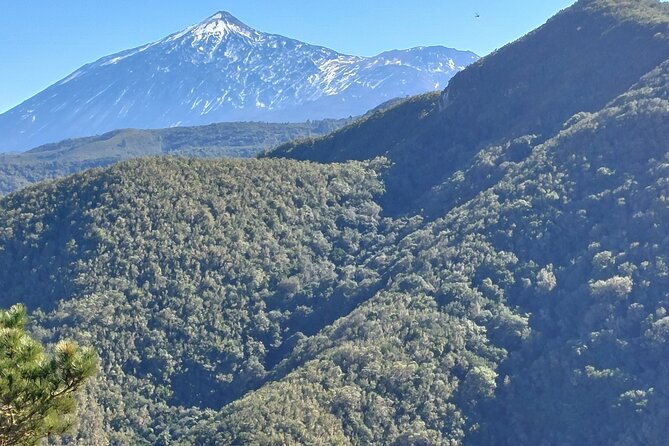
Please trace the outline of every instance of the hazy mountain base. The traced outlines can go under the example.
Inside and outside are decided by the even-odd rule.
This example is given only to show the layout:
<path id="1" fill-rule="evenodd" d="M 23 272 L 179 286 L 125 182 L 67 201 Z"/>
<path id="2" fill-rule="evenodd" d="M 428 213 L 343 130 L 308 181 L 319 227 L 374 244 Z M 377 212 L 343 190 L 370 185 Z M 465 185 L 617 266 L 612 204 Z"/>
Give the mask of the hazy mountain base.
<path id="1" fill-rule="evenodd" d="M 62 139 L 102 133 L 121 128 L 161 128 L 179 125 L 199 125 L 217 122 L 244 121 L 298 122 L 310 119 L 341 118 L 360 115 L 383 101 L 443 88 L 452 76 L 478 58 L 474 53 L 437 46 L 388 51 L 373 57 L 351 56 L 281 36 L 254 30 L 225 12 L 219 12 L 200 23 L 153 43 L 104 57 L 83 67 L 19 105 L 0 115 L 0 151 L 22 150 Z"/>
<path id="2" fill-rule="evenodd" d="M 110 132 L 99 136 L 67 140 L 52 144 L 48 144 L 20 154 L 0 154 L 0 196 L 31 184 L 48 179 L 55 179 L 91 168 L 109 165 L 122 160 L 150 156 L 168 155 L 204 158 L 229 157 L 253 157 L 260 152 L 291 140 L 309 138 L 327 134 L 352 121 L 352 119 L 340 119 L 291 124 L 249 122 L 213 124 L 206 126 L 173 128 L 154 130 L 127 129 Z"/>

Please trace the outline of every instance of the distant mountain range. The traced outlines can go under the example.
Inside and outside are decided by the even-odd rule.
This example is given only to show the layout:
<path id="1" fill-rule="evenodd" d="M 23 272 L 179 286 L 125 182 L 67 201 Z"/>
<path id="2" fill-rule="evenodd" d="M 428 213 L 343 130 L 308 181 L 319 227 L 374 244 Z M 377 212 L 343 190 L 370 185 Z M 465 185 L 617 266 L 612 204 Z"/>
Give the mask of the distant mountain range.
<path id="1" fill-rule="evenodd" d="M 479 58 L 475 53 L 437 46 L 385 52 L 375 57 L 352 56 L 278 35 L 264 33 L 251 28 L 226 12 L 218 12 L 202 22 L 156 42 L 108 56 L 85 66 L 28 100 L 0 116 L 0 151 L 26 150 L 39 145 L 73 137 L 89 136 L 120 128 L 158 128 L 229 121 L 247 121 L 297 122 L 311 119 L 338 118 L 359 115 L 387 100 L 444 88 L 452 76 Z"/>
<path id="2" fill-rule="evenodd" d="M 165 155 L 204 158 L 236 157 L 247 158 L 286 142 L 325 135 L 353 121 L 346 119 L 312 121 L 300 123 L 274 123 L 244 122 L 222 123 L 199 126 L 147 130 L 137 129 L 118 129 L 97 136 L 67 139 L 57 143 L 47 144 L 25 152 L 0 154 L 0 197 L 25 186 L 44 180 L 57 178 L 91 168 L 105 166 L 127 159 Z M 374 110 L 379 112 L 383 107 Z"/>

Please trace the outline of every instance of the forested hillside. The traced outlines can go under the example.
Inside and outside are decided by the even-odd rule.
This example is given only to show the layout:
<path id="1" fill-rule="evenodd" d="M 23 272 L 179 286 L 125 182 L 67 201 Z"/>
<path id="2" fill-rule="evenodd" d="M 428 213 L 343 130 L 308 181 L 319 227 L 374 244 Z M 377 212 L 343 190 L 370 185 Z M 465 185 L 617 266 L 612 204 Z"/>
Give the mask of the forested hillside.
<path id="1" fill-rule="evenodd" d="M 540 142 L 550 137 L 575 113 L 597 111 L 610 100 L 630 88 L 639 78 L 669 57 L 668 5 L 654 0 L 581 1 L 550 19 L 545 25 L 473 64 L 455 76 L 442 94 L 427 94 L 371 115 L 321 139 L 304 142 L 290 142 L 267 155 L 324 162 L 340 162 L 351 159 L 362 160 L 386 155 L 395 165 L 385 181 L 389 192 L 383 202 L 385 211 L 396 213 L 417 211 L 415 196 L 428 191 L 465 166 L 483 149 L 490 144 L 501 144 L 529 135 Z M 513 156 L 519 157 L 529 152 L 520 147 Z"/>
<path id="2" fill-rule="evenodd" d="M 548 444 L 552 445 L 665 444 L 664 415 L 669 408 L 666 370 L 668 282 L 666 251 L 669 233 L 662 224 L 669 216 L 667 179 L 669 128 L 669 61 L 643 78 L 636 86 L 596 113 L 579 115 L 545 144 L 537 145 L 523 163 L 508 162 L 502 148 L 482 156 L 502 172 L 500 181 L 440 218 L 413 231 L 397 245 L 393 277 L 380 292 L 320 334 L 305 341 L 278 370 L 291 371 L 280 380 L 226 408 L 214 421 L 218 443 L 244 444 L 252 438 L 261 444 L 291 440 L 303 445 L 327 437 L 329 444 Z M 211 420 L 199 422 L 202 433 L 188 438 L 194 445 L 211 437 Z M 319 430 L 309 422 L 319 416 L 327 428 Z M 287 411 L 281 407 L 297 399 L 304 403 Z"/>
<path id="3" fill-rule="evenodd" d="M 90 168 L 109 165 L 122 160 L 141 157 L 166 155 L 205 158 L 230 157 L 253 157 L 261 151 L 270 149 L 288 141 L 325 135 L 352 121 L 352 119 L 340 119 L 287 124 L 251 122 L 224 123 L 193 127 L 181 127 L 153 130 L 125 129 L 113 131 L 99 136 L 65 140 L 58 143 L 44 145 L 23 153 L 0 154 L 0 195 L 4 195 L 27 185 L 47 179 L 55 179 Z"/>
<path id="4" fill-rule="evenodd" d="M 582 0 L 530 35 L 490 56 L 456 77 L 444 96 L 421 96 L 371 114 L 326 139 L 286 147 L 260 160 L 145 159 L 129 161 L 25 189 L 0 200 L 0 308 L 22 300 L 34 313 L 33 333 L 46 341 L 69 336 L 100 351 L 102 371 L 82 398 L 81 423 L 67 444 L 394 445 L 665 445 L 669 400 L 669 256 L 669 6 L 655 1 Z M 505 71 L 524 58 L 539 64 L 525 74 Z M 527 97 L 513 93 L 514 82 L 526 89 Z M 534 59 L 546 47 L 543 64 Z M 275 159 L 280 155 L 312 160 Z M 479 115 L 472 128 L 464 124 Z"/>

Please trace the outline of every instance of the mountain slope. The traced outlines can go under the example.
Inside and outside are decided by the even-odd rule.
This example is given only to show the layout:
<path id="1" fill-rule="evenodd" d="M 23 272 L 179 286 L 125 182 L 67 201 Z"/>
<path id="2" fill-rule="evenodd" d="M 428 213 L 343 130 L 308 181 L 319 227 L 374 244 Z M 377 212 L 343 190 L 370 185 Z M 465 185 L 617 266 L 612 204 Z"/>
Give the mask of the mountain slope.
<path id="1" fill-rule="evenodd" d="M 352 119 L 342 119 L 290 124 L 266 123 L 225 123 L 194 127 L 182 127 L 154 130 L 125 129 L 113 131 L 99 136 L 66 140 L 58 143 L 48 144 L 19 154 L 0 154 L 0 195 L 4 195 L 27 185 L 47 179 L 54 179 L 90 168 L 108 165 L 125 159 L 163 155 L 199 157 L 203 158 L 226 157 L 252 157 L 261 151 L 269 149 L 287 141 L 324 135 L 348 123 Z"/>
<path id="2" fill-rule="evenodd" d="M 107 435 L 112 444 L 302 444 L 324 440 L 331 444 L 637 444 L 660 445 L 665 441 L 663 415 L 669 404 L 665 393 L 667 276 L 666 176 L 669 111 L 669 61 L 598 112 L 577 115 L 557 134 L 535 147 L 522 162 L 512 164 L 499 157 L 502 179 L 431 223 L 419 218 L 383 220 L 372 198 L 381 191 L 376 172 L 363 165 L 319 165 L 282 160 L 208 162 L 175 160 L 139 160 L 22 191 L 0 202 L 3 239 L 1 254 L 5 301 L 27 300 L 36 308 L 42 336 L 78 333 L 98 345 L 106 368 L 90 397 L 85 420 L 102 416 L 107 428 L 82 424 L 78 439 Z M 100 416 L 101 407 L 125 407 Z"/>
<path id="3" fill-rule="evenodd" d="M 156 435 L 178 425 L 186 407 L 196 406 L 200 414 L 209 408 L 217 409 L 266 380 L 269 369 L 290 351 L 290 344 L 316 331 L 356 305 L 380 279 L 378 272 L 366 271 L 363 265 L 371 261 L 382 241 L 378 206 L 371 198 L 382 191 L 375 172 L 358 163 L 345 166 L 310 166 L 290 161 L 149 159 L 124 162 L 103 170 L 95 169 L 60 181 L 26 189 L 0 200 L 0 260 L 2 264 L 0 306 L 12 301 L 26 302 L 43 329 L 61 332 L 64 325 L 77 325 L 77 330 L 96 345 L 102 359 L 102 368 L 94 393 L 90 418 L 103 406 L 118 408 L 104 416 L 107 431 L 96 431 L 83 424 L 83 435 L 106 436 L 116 444 L 155 444 Z"/>
<path id="4" fill-rule="evenodd" d="M 325 162 L 339 162 L 350 159 L 364 160 L 384 155 L 396 164 L 387 181 L 389 202 L 383 202 L 387 212 L 404 212 L 413 206 L 416 195 L 424 194 L 469 163 L 483 147 L 493 144 L 503 144 L 528 135 L 533 139 L 544 140 L 556 131 L 575 113 L 598 110 L 614 97 L 624 92 L 642 76 L 669 57 L 668 5 L 652 0 L 636 1 L 581 1 L 552 18 L 543 26 L 472 65 L 454 77 L 440 97 L 432 94 L 414 98 L 386 112 L 373 115 L 363 123 L 355 123 L 334 134 L 315 141 L 289 143 L 267 155 Z"/>
<path id="5" fill-rule="evenodd" d="M 70 335 L 101 350 L 103 369 L 98 382 L 87 392 L 81 425 L 67 444 L 394 445 L 665 445 L 669 405 L 667 353 L 669 349 L 669 228 L 665 223 L 669 215 L 669 58 L 665 58 L 620 90 L 595 105 L 589 112 L 576 112 L 537 138 L 523 135 L 537 121 L 514 123 L 498 145 L 486 139 L 443 178 L 429 196 L 435 215 L 383 217 L 378 202 L 390 164 L 383 160 L 326 164 L 282 159 L 208 161 L 172 159 L 135 160 L 25 189 L 0 200 L 0 307 L 21 299 L 35 309 L 35 334 L 47 340 Z M 668 23 L 666 5 L 654 2 L 581 1 L 563 14 L 608 21 L 610 29 L 631 26 L 642 36 Z M 435 98 L 421 97 L 367 118 L 352 126 L 361 134 L 382 127 L 383 120 Z M 423 206 L 426 198 L 416 194 L 414 206 Z"/>
<path id="6" fill-rule="evenodd" d="M 531 313 L 532 340 L 511 356 L 506 368 L 510 384 L 504 388 L 494 409 L 506 415 L 505 425 L 494 424 L 493 438 L 506 438 L 505 444 L 648 444 L 663 444 L 662 424 L 669 402 L 664 384 L 667 378 L 665 311 L 668 281 L 666 273 L 667 231 L 662 226 L 667 217 L 667 162 L 669 158 L 669 60 L 643 78 L 640 83 L 596 113 L 578 117 L 552 139 L 534 149 L 532 155 L 516 169 L 510 170 L 501 182 L 455 213 L 464 220 L 468 210 L 478 209 L 479 218 L 488 220 L 483 229 L 499 251 L 511 250 L 519 259 L 543 268 L 532 278 L 538 292 L 509 292 L 509 302 Z M 480 210 L 488 208 L 498 215 L 490 219 Z M 508 408 L 525 407 L 521 415 Z"/>
<path id="7" fill-rule="evenodd" d="M 665 444 L 664 417 L 669 406 L 666 384 L 667 231 L 662 223 L 668 217 L 666 173 L 669 148 L 669 60 L 598 112 L 575 117 L 561 132 L 533 148 L 527 159 L 515 166 L 498 159 L 507 170 L 496 184 L 446 215 L 409 234 L 396 245 L 405 266 L 383 291 L 318 335 L 305 341 L 284 367 L 298 367 L 281 379 L 231 405 L 213 420 L 202 420 L 185 442 L 244 444 L 250 439 L 301 444 L 325 437 L 332 444 L 455 444 L 532 445 Z M 279 408 L 289 401 L 294 406 L 286 412 Z M 324 420 L 317 427 L 308 425 L 312 419 Z M 396 423 L 379 420 L 378 411 Z"/>
<path id="8" fill-rule="evenodd" d="M 297 122 L 312 119 L 337 118 L 359 115 L 387 100 L 442 88 L 454 74 L 478 58 L 475 54 L 441 47 L 421 47 L 403 51 L 392 51 L 373 57 L 347 56 L 323 47 L 314 46 L 281 36 L 258 32 L 227 13 L 219 12 L 200 23 L 151 44 L 105 57 L 81 68 L 39 94 L 0 116 L 0 151 L 25 149 L 67 138 L 97 134 L 120 128 L 158 128 L 182 125 L 198 125 L 224 121 L 254 121 Z"/>

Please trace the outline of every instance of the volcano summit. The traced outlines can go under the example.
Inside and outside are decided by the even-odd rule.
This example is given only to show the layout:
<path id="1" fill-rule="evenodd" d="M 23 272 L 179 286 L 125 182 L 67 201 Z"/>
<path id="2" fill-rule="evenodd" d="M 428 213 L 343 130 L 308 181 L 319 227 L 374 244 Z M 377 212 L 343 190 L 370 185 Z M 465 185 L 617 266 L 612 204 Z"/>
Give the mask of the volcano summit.
<path id="1" fill-rule="evenodd" d="M 420 47 L 386 52 L 373 57 L 345 55 L 324 47 L 311 45 L 282 36 L 260 32 L 246 25 L 227 12 L 218 12 L 200 23 L 153 43 L 108 56 L 85 66 L 38 94 L 0 116 L 0 151 L 22 150 L 68 138 L 93 135 L 120 128 L 158 128 L 228 121 L 250 121 L 288 122 L 359 115 L 389 99 L 445 88 L 451 77 L 478 58 L 476 54 L 442 47 Z"/>

